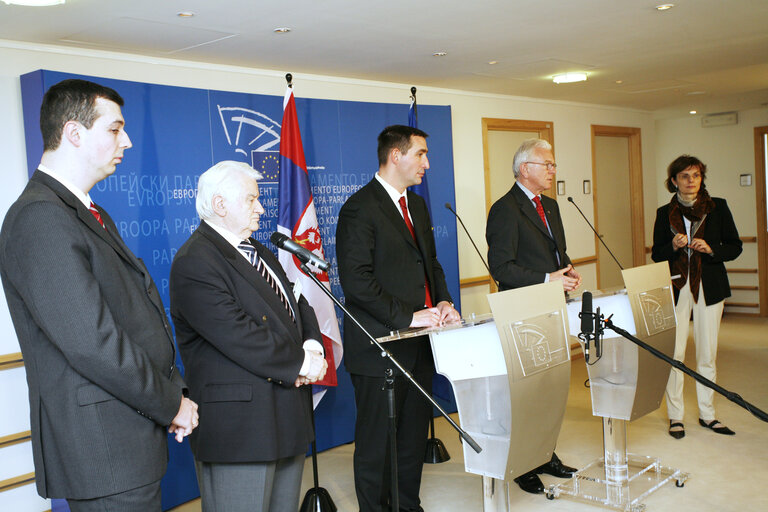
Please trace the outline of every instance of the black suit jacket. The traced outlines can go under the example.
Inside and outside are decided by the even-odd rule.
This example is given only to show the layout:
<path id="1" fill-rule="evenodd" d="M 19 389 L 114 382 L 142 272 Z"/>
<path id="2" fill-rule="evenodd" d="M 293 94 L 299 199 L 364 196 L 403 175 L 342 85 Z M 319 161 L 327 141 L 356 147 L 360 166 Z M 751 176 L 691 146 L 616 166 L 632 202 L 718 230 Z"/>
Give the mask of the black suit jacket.
<path id="1" fill-rule="evenodd" d="M 199 405 L 200 425 L 191 436 L 191 447 L 197 460 L 216 463 L 265 462 L 305 453 L 314 436 L 311 415 L 311 390 L 309 386 L 295 387 L 294 383 L 304 360 L 303 342 L 308 338 L 322 340 L 314 311 L 302 296 L 297 303 L 292 292 L 292 287 L 275 256 L 264 246 L 253 240 L 257 253 L 279 277 L 296 315 L 295 324 L 274 291 L 255 268 L 230 244 L 204 221 L 179 250 L 173 261 L 170 278 L 171 311 L 191 397 Z"/>
<path id="2" fill-rule="evenodd" d="M 541 200 L 552 235 L 543 224 L 532 202 L 516 182 L 508 193 L 494 203 L 489 213 L 486 230 L 489 266 L 494 279 L 499 282 L 499 289 L 503 290 L 543 283 L 546 275 L 570 264 L 572 260 L 567 256 L 565 235 L 557 201 L 542 195 Z M 559 255 L 560 263 L 555 253 Z"/>
<path id="3" fill-rule="evenodd" d="M 713 251 L 712 255 L 702 254 L 702 276 L 703 290 L 706 304 L 711 305 L 723 300 L 731 295 L 727 273 L 723 262 L 733 260 L 742 253 L 742 244 L 731 213 L 724 198 L 712 198 L 715 203 L 714 209 L 707 215 L 703 230 L 693 234 L 693 238 L 703 238 Z M 654 262 L 668 261 L 671 266 L 675 258 L 679 257 L 683 253 L 674 250 L 672 243 L 675 234 L 672 230 L 669 220 L 669 211 L 670 205 L 666 204 L 658 208 L 654 226 L 652 254 L 652 258 Z M 680 291 L 674 287 L 674 295 L 676 303 Z"/>
<path id="4" fill-rule="evenodd" d="M 373 336 L 377 338 L 410 326 L 414 312 L 424 308 L 426 274 L 434 304 L 444 301 L 451 301 L 443 270 L 436 257 L 435 245 L 426 204 L 419 195 L 408 191 L 408 203 L 418 244 L 413 239 L 400 213 L 381 184 L 375 178 L 349 198 L 340 211 L 336 233 L 338 269 L 347 307 Z M 350 373 L 383 378 L 385 369 L 391 366 L 357 326 L 345 318 L 344 340 L 345 344 L 345 366 Z M 420 350 L 427 350 L 431 354 L 427 337 L 387 343 L 386 347 L 406 369 L 412 370 Z"/>
<path id="5" fill-rule="evenodd" d="M 34 173 L 22 194 L 7 213 L 0 236 L 0 265 L 4 290 L 24 358 L 29 391 L 32 443 L 38 493 L 46 497 L 88 499 L 118 493 L 157 481 L 165 474 L 167 459 L 167 427 L 178 412 L 184 384 L 174 367 L 175 351 L 163 304 L 146 267 L 123 243 L 111 218 L 99 208 L 106 229 L 102 228 L 85 206 L 58 181 L 39 171 Z"/>

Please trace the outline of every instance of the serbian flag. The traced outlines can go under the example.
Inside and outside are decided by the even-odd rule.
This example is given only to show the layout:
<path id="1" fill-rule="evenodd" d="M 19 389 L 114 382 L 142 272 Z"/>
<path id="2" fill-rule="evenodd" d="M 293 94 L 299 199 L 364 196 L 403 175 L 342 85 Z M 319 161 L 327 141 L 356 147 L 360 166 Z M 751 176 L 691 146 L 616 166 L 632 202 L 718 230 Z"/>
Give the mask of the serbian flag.
<path id="1" fill-rule="evenodd" d="M 292 88 L 289 86 L 284 97 L 284 112 L 280 136 L 278 230 L 308 250 L 325 259 L 315 208 L 307 171 Z M 322 341 L 328 366 L 326 376 L 316 385 L 329 386 L 337 386 L 336 372 L 343 354 L 340 332 L 333 303 L 301 269 L 299 260 L 286 251 L 279 251 L 279 260 L 290 280 L 295 283 L 315 311 L 323 337 Z M 314 273 L 325 287 L 330 289 L 328 274 L 319 270 Z M 315 387 L 314 399 L 315 407 L 326 391 Z"/>

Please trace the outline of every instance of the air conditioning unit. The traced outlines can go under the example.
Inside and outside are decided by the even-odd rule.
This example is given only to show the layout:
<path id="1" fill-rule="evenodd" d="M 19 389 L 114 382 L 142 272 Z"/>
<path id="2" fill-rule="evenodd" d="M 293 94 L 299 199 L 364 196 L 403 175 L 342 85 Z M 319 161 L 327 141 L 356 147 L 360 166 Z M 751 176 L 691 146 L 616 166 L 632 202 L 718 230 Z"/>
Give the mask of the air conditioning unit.
<path id="1" fill-rule="evenodd" d="M 710 114 L 702 116 L 701 121 L 702 128 L 718 127 L 738 124 L 738 112 L 725 112 L 723 113 Z"/>

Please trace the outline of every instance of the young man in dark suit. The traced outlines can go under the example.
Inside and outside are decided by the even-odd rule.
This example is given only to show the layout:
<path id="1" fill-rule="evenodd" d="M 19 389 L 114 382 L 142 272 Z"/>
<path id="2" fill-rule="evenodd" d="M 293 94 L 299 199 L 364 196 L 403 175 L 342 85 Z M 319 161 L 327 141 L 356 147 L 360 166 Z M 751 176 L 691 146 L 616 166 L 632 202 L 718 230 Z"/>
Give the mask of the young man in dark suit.
<path id="1" fill-rule="evenodd" d="M 528 139 L 521 144 L 513 158 L 513 168 L 516 182 L 508 193 L 495 202 L 489 213 L 486 230 L 489 264 L 493 278 L 498 282 L 500 291 L 557 280 L 561 281 L 565 291 L 573 291 L 581 284 L 581 276 L 573 267 L 566 251 L 565 235 L 557 201 L 540 194 L 551 187 L 555 179 L 556 167 L 551 145 L 547 141 L 539 139 Z M 543 493 L 544 488 L 538 474 L 544 473 L 563 478 L 569 477 L 577 469 L 563 465 L 558 457 L 553 453 L 551 461 L 514 479 L 525 492 Z"/>
<path id="2" fill-rule="evenodd" d="M 72 511 L 112 510 L 119 511 L 160 511 L 160 481 L 167 468 L 167 428 L 179 442 L 197 426 L 197 405 L 183 396 L 185 386 L 174 364 L 175 349 L 168 321 L 156 287 L 144 264 L 127 248 L 108 213 L 90 200 L 89 190 L 114 172 L 126 149 L 132 147 L 121 111 L 123 100 L 115 90 L 82 80 L 66 80 L 49 88 L 42 102 L 40 122 L 45 147 L 40 166 L 6 216 L 0 236 L 0 264 L 3 285 L 25 363 L 30 401 L 31 435 L 38 493 L 43 497 L 66 498 Z"/>
<path id="3" fill-rule="evenodd" d="M 384 129 L 378 137 L 379 170 L 374 179 L 348 199 L 340 211 L 336 234 L 339 273 L 347 307 L 373 336 L 379 337 L 407 327 L 427 327 L 460 320 L 459 314 L 453 307 L 442 268 L 437 260 L 430 219 L 425 202 L 419 195 L 406 191 L 407 187 L 419 184 L 428 168 L 426 132 L 405 126 L 395 125 Z M 389 460 L 387 454 L 387 414 L 386 395 L 383 389 L 385 369 L 392 367 L 353 322 L 345 321 L 345 366 L 351 375 L 357 407 L 354 462 L 355 487 L 360 511 L 367 512 L 389 510 Z M 396 397 L 399 501 L 401 510 L 420 511 L 419 489 L 426 447 L 428 423 L 433 408 L 404 377 L 396 375 L 395 384 Z M 434 365 L 428 337 L 420 337 L 386 344 L 387 348 L 427 391 L 431 390 Z"/>
<path id="4" fill-rule="evenodd" d="M 321 334 L 315 314 L 304 297 L 296 293 L 273 253 L 251 237 L 264 211 L 259 201 L 258 173 L 245 163 L 224 160 L 200 175 L 196 202 L 201 224 L 174 257 L 170 278 L 171 310 L 191 397 L 200 404 L 201 425 L 191 438 L 204 512 L 293 512 L 297 511 L 305 454 L 314 436 L 311 414 L 312 402 L 309 384 L 323 378 L 327 367 L 320 342 Z"/>

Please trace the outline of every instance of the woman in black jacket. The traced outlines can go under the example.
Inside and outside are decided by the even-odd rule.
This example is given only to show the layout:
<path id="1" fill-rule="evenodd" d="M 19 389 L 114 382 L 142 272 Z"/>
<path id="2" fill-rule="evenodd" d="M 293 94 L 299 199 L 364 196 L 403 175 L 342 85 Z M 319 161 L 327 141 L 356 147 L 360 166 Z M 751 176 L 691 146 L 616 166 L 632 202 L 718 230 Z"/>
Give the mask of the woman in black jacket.
<path id="1" fill-rule="evenodd" d="M 669 261 L 676 304 L 675 310 L 678 323 L 674 354 L 676 360 L 684 360 L 689 329 L 689 318 L 693 310 L 694 337 L 697 372 L 715 382 L 718 333 L 725 300 L 731 293 L 724 262 L 733 260 L 742 252 L 742 245 L 731 213 L 724 199 L 710 197 L 705 187 L 706 167 L 698 158 L 683 154 L 669 165 L 666 186 L 673 195 L 670 202 L 658 209 L 654 228 L 652 258 L 656 262 Z M 670 422 L 669 434 L 676 439 L 684 437 L 683 373 L 673 368 L 666 390 L 667 409 Z M 733 431 L 715 419 L 712 389 L 696 383 L 700 425 L 720 434 L 733 435 Z"/>

